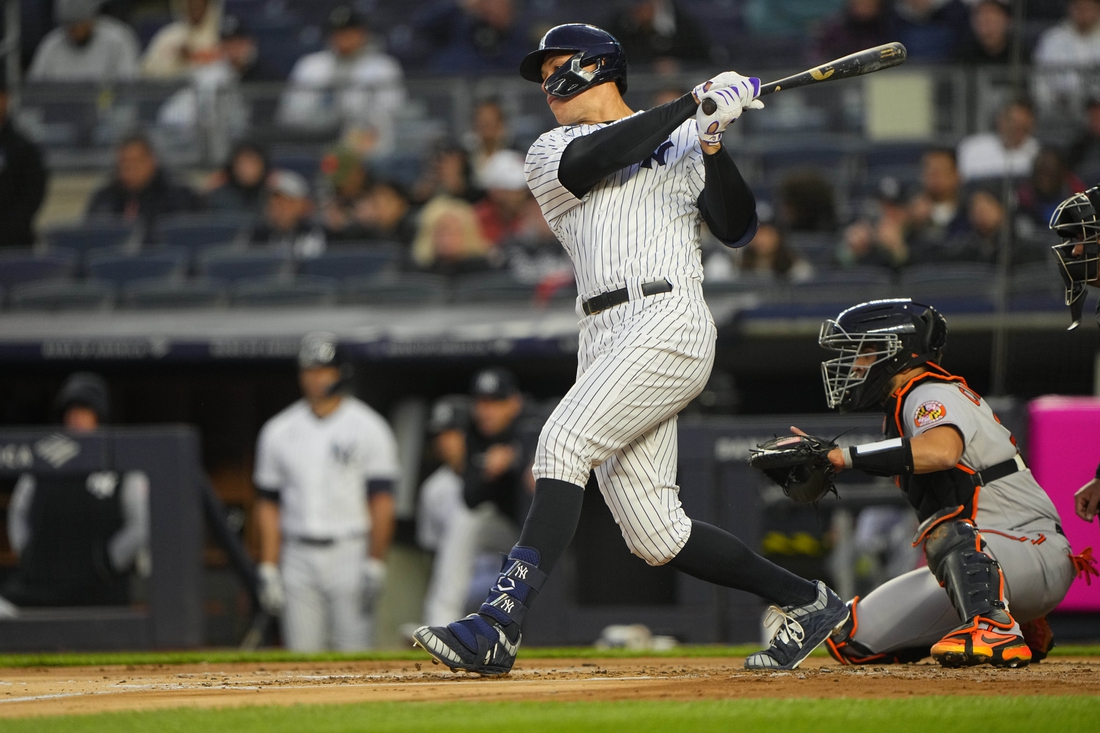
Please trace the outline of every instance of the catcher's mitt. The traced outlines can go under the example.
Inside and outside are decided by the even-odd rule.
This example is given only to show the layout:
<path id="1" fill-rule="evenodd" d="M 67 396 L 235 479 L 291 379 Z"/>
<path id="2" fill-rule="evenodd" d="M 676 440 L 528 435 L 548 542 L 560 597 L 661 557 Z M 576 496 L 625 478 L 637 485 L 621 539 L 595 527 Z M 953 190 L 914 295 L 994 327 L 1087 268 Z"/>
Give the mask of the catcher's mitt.
<path id="1" fill-rule="evenodd" d="M 811 436 L 792 435 L 772 439 L 751 450 L 748 461 L 751 466 L 762 471 L 783 489 L 787 496 L 798 502 L 816 502 L 829 492 L 836 493 L 834 482 L 835 472 L 828 458 L 829 451 L 837 446 L 834 442 Z"/>

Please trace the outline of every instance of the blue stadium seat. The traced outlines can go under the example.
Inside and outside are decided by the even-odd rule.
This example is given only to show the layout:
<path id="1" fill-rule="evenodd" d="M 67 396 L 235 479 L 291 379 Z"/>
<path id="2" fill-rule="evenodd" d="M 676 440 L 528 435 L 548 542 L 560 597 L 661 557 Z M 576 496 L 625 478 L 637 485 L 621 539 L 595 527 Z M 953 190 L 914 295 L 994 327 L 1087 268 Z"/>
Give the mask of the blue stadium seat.
<path id="1" fill-rule="evenodd" d="M 912 266 L 902 271 L 899 297 L 907 297 L 931 299 L 938 297 L 962 297 L 987 298 L 992 295 L 996 276 L 996 268 L 991 265 L 979 263 L 936 263 Z"/>
<path id="2" fill-rule="evenodd" d="M 141 279 L 178 277 L 185 274 L 187 262 L 186 252 L 178 249 L 168 250 L 164 250 L 130 254 L 97 254 L 90 256 L 86 269 L 91 277 L 119 285 L 124 285 Z"/>
<path id="3" fill-rule="evenodd" d="M 49 280 L 24 283 L 12 287 L 9 294 L 10 309 L 14 311 L 98 311 L 109 310 L 115 303 L 115 287 L 109 283 L 90 281 Z"/>
<path id="4" fill-rule="evenodd" d="M 919 166 L 923 155 L 931 146 L 925 143 L 896 143 L 892 144 L 879 144 L 866 151 L 864 155 L 865 163 L 868 169 L 885 168 L 901 166 Z"/>
<path id="5" fill-rule="evenodd" d="M 252 250 L 224 249 L 205 252 L 200 258 L 199 272 L 206 277 L 231 283 L 242 280 L 257 278 L 271 278 L 290 274 L 292 261 L 286 253 Z"/>
<path id="6" fill-rule="evenodd" d="M 838 242 L 842 239 L 843 234 L 824 232 L 810 232 L 794 231 L 786 234 L 786 244 L 795 252 L 801 255 L 817 266 L 832 262 Z"/>
<path id="7" fill-rule="evenodd" d="M 406 307 L 418 305 L 436 305 L 444 301 L 447 291 L 446 279 L 435 275 L 415 274 L 386 277 L 351 278 L 341 283 L 340 303 L 350 305 L 392 305 Z"/>
<path id="8" fill-rule="evenodd" d="M 246 235 L 249 224 L 248 217 L 197 215 L 186 215 L 164 219 L 158 227 L 157 241 L 164 246 L 183 248 L 193 255 L 209 247 L 229 245 L 241 241 L 241 237 Z"/>
<path id="9" fill-rule="evenodd" d="M 74 273 L 76 258 L 69 252 L 57 252 L 52 254 L 38 255 L 27 253 L 0 255 L 0 287 L 8 287 L 26 282 L 66 278 Z"/>
<path id="10" fill-rule="evenodd" d="M 535 293 L 534 286 L 517 281 L 508 273 L 480 273 L 462 276 L 456 280 L 452 296 L 455 303 L 479 303 L 503 301 L 532 301 Z"/>
<path id="11" fill-rule="evenodd" d="M 180 281 L 174 278 L 156 279 L 138 281 L 128 284 L 123 290 L 122 303 L 129 308 L 143 310 L 172 310 L 192 308 L 205 308 L 220 307 L 226 305 L 226 288 L 223 283 L 205 280 Z"/>
<path id="12" fill-rule="evenodd" d="M 44 233 L 44 238 L 48 251 L 65 251 L 73 253 L 78 259 L 84 257 L 90 250 L 122 247 L 130 242 L 134 234 L 133 224 L 120 222 L 90 222 L 85 224 L 53 228 Z"/>
<path id="13" fill-rule="evenodd" d="M 336 283 L 331 279 L 319 277 L 300 276 L 292 281 L 278 278 L 249 280 L 242 281 L 233 286 L 231 294 L 232 305 L 239 307 L 287 307 L 330 306 L 336 303 Z"/>
<path id="14" fill-rule="evenodd" d="M 857 266 L 840 270 L 827 270 L 816 273 L 813 279 L 799 283 L 791 288 L 790 294 L 792 301 L 827 303 L 846 305 L 852 305 L 864 301 L 895 296 L 898 291 L 892 271 L 886 268 L 870 266 Z"/>
<path id="15" fill-rule="evenodd" d="M 373 277 L 393 267 L 398 259 L 398 251 L 395 247 L 384 245 L 376 245 L 367 247 L 343 248 L 332 247 L 320 256 L 303 261 L 300 266 L 300 271 L 305 275 L 323 277 L 342 280 L 352 277 Z"/>
<path id="16" fill-rule="evenodd" d="M 292 171 L 302 176 L 312 184 L 319 173 L 321 154 L 314 152 L 295 150 L 277 150 L 272 153 L 271 164 L 272 169 L 283 169 Z"/>

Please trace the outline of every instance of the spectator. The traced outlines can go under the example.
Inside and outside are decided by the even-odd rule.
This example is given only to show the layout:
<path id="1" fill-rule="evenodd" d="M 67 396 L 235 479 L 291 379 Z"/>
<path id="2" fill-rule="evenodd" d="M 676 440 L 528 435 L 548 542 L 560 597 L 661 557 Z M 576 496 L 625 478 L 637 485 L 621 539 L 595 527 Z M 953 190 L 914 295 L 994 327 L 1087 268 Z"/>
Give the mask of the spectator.
<path id="1" fill-rule="evenodd" d="M 838 11 L 844 0 L 744 0 L 742 13 L 747 30 L 754 36 L 789 36 L 793 42 L 788 49 L 798 58 L 801 51 L 797 44 L 808 35 L 812 27 L 826 17 Z"/>
<path id="2" fill-rule="evenodd" d="M 415 213 L 408 190 L 396 180 L 378 180 L 359 201 L 356 208 L 355 217 L 357 222 L 362 229 L 362 238 L 368 240 L 378 240 L 398 242 L 404 245 L 411 245 L 416 235 L 416 220 Z"/>
<path id="3" fill-rule="evenodd" d="M 128 604 L 130 569 L 148 567 L 149 519 L 149 478 L 141 471 L 128 471 L 120 476 L 113 469 L 79 473 L 59 472 L 20 475 L 8 505 L 8 537 L 20 564 L 2 589 L 2 596 L 17 606 L 93 606 Z M 100 376 L 90 373 L 74 373 L 68 378 L 55 399 L 54 411 L 64 430 L 75 436 L 94 432 L 109 420 L 110 404 L 107 385 Z"/>
<path id="4" fill-rule="evenodd" d="M 329 236 L 333 238 L 354 239 L 361 238 L 355 219 L 355 210 L 362 196 L 364 196 L 370 185 L 369 174 L 360 156 L 353 149 L 341 147 L 330 151 L 322 158 L 320 168 L 325 177 L 326 191 L 322 205 L 324 225 Z"/>
<path id="5" fill-rule="evenodd" d="M 440 196 L 429 202 L 421 212 L 419 225 L 412 252 L 414 264 L 423 270 L 448 275 L 455 275 L 488 270 L 492 267 L 487 257 L 492 245 L 481 233 L 473 207 L 465 201 L 448 197 Z"/>
<path id="6" fill-rule="evenodd" d="M 813 267 L 805 260 L 787 246 L 782 232 L 771 222 L 761 222 L 754 237 L 743 250 L 741 258 L 740 275 L 775 279 L 794 283 L 808 280 L 813 277 Z"/>
<path id="7" fill-rule="evenodd" d="M 1020 213 L 1033 225 L 1035 230 L 1046 232 L 1053 212 L 1061 202 L 1076 193 L 1085 192 L 1086 185 L 1070 170 L 1061 154 L 1055 149 L 1047 147 L 1042 149 L 1036 157 L 1030 178 L 1018 188 L 1017 197 Z"/>
<path id="8" fill-rule="evenodd" d="M 219 48 L 219 58 L 233 68 L 238 81 L 245 83 L 280 81 L 281 77 L 278 71 L 268 66 L 260 55 L 254 35 L 242 19 L 234 15 L 224 15 L 219 28 L 220 43 Z"/>
<path id="9" fill-rule="evenodd" d="M 509 271 L 517 281 L 538 286 L 538 296 L 549 297 L 560 290 L 574 283 L 573 265 L 566 252 L 542 217 L 531 217 L 527 227 L 501 242 L 500 249 Z"/>
<path id="10" fill-rule="evenodd" d="M 443 74 L 471 74 L 501 72 L 513 73 L 529 50 L 528 20 L 518 17 L 514 0 L 455 0 L 436 7 L 414 24 L 428 47 L 427 57 L 431 71 Z"/>
<path id="11" fill-rule="evenodd" d="M 214 187 L 206 194 L 205 203 L 207 209 L 214 211 L 245 214 L 258 218 L 262 216 L 266 202 L 266 182 L 270 169 L 266 151 L 256 143 L 244 141 L 234 147 L 221 171 L 217 173 L 214 179 Z"/>
<path id="12" fill-rule="evenodd" d="M 1075 171 L 1085 180 L 1090 183 L 1100 181 L 1100 89 L 1097 94 L 1091 98 L 1086 106 L 1086 127 L 1070 148 L 1067 158 L 1073 166 Z"/>
<path id="13" fill-rule="evenodd" d="M 287 170 L 275 170 L 269 176 L 266 183 L 267 195 L 263 221 L 253 230 L 250 239 L 251 244 L 285 249 L 299 260 L 319 256 L 326 248 L 326 237 L 324 231 L 313 220 L 314 205 L 307 182 L 300 174 Z"/>
<path id="14" fill-rule="evenodd" d="M 171 78 L 181 76 L 198 67 L 216 60 L 219 54 L 220 32 L 222 9 L 220 0 L 172 0 L 177 20 L 160 29 L 152 38 L 142 61 L 142 72 L 147 78 Z"/>
<path id="15" fill-rule="evenodd" d="M 663 67 L 675 69 L 678 61 L 701 62 L 710 58 L 710 39 L 695 18 L 677 0 L 634 0 L 613 15 L 604 27 L 619 40 L 632 64 L 657 64 Z"/>
<path id="16" fill-rule="evenodd" d="M 836 264 L 843 268 L 858 266 L 872 266 L 896 269 L 907 263 L 910 257 L 910 251 L 906 240 L 909 222 L 904 190 L 900 182 L 892 178 L 884 178 L 879 183 L 876 193 L 874 210 L 870 215 L 860 218 L 845 229 L 835 257 Z"/>
<path id="17" fill-rule="evenodd" d="M 1020 178 L 1029 174 L 1035 157 L 1041 145 L 1033 136 L 1035 125 L 1034 111 L 1029 101 L 1015 100 L 1008 103 L 997 115 L 995 133 L 983 133 L 971 135 L 963 139 L 958 145 L 958 168 L 964 182 L 976 179 L 1008 176 Z"/>
<path id="18" fill-rule="evenodd" d="M 528 485 L 526 478 L 530 463 L 519 440 L 516 425 L 522 413 L 524 403 L 514 376 L 505 369 L 491 368 L 476 374 L 473 383 L 473 418 L 462 439 L 464 455 L 453 463 L 461 467 L 463 509 L 451 518 L 441 538 L 425 603 L 425 623 L 448 623 L 443 619 L 459 617 L 463 615 L 477 556 L 485 552 L 506 552 L 520 535 L 517 520 L 518 504 Z"/>
<path id="19" fill-rule="evenodd" d="M 457 198 L 473 203 L 484 197 L 484 192 L 477 187 L 468 151 L 462 148 L 453 146 L 444 148 L 436 153 L 414 185 L 413 195 L 414 201 L 423 203 L 439 195 Z"/>
<path id="20" fill-rule="evenodd" d="M 481 173 L 481 185 L 486 191 L 486 197 L 474 205 L 482 234 L 494 245 L 500 245 L 504 239 L 521 235 L 522 231 L 534 228 L 532 221 L 543 217 L 528 187 L 524 167 L 524 158 L 522 154 L 509 150 L 502 150 L 492 155 L 483 165 Z"/>
<path id="21" fill-rule="evenodd" d="M 510 149 L 513 145 L 504 110 L 496 99 L 486 99 L 477 103 L 473 112 L 472 129 L 468 135 L 465 146 L 469 153 L 470 160 L 476 175 L 480 175 L 481 170 L 488 158 L 499 151 Z"/>
<path id="22" fill-rule="evenodd" d="M 968 20 L 966 7 L 958 0 L 897 0 L 893 6 L 892 17 L 895 38 L 906 46 L 909 60 L 937 62 L 948 61 L 964 34 Z"/>
<path id="23" fill-rule="evenodd" d="M 1066 19 L 1041 35 L 1033 56 L 1034 71 L 1032 80 L 1035 99 L 1044 113 L 1056 117 L 1062 115 L 1078 116 L 1086 98 L 1098 89 L 1085 87 L 1088 80 L 1095 84 L 1100 63 L 1100 0 L 1069 0 Z"/>
<path id="24" fill-rule="evenodd" d="M 200 199 L 188 186 L 175 183 L 160 164 L 150 141 L 143 134 L 134 134 L 125 138 L 117 148 L 115 173 L 112 180 L 94 193 L 86 210 L 86 218 L 104 216 L 136 223 L 143 228 L 144 242 L 155 241 L 157 221 L 163 216 L 196 211 L 200 208 Z"/>
<path id="25" fill-rule="evenodd" d="M 942 243 L 945 239 L 963 234 L 969 226 L 961 196 L 961 184 L 955 152 L 949 148 L 933 148 L 924 153 L 921 162 L 921 188 L 909 203 L 909 233 L 907 239 L 915 250 L 920 251 Z"/>
<path id="26" fill-rule="evenodd" d="M 824 62 L 868 48 L 892 41 L 892 29 L 884 0 L 847 0 L 843 13 L 825 22 L 817 36 L 816 61 Z"/>
<path id="27" fill-rule="evenodd" d="M 38 46 L 28 73 L 28 80 L 35 82 L 87 82 L 106 83 L 129 80 L 138 75 L 139 44 L 136 35 L 128 26 L 111 18 L 98 15 L 99 0 L 55 0 L 54 15 L 59 27 L 49 32 Z"/>
<path id="28" fill-rule="evenodd" d="M 780 184 L 780 214 L 779 221 L 791 231 L 834 231 L 836 227 L 836 212 L 833 190 L 828 180 L 815 170 L 806 170 L 790 174 Z"/>
<path id="29" fill-rule="evenodd" d="M 959 45 L 955 58 L 959 62 L 975 65 L 1005 65 L 1011 61 L 1011 38 L 1012 20 L 1010 7 L 1001 0 L 979 0 L 971 6 L 969 30 Z"/>
<path id="30" fill-rule="evenodd" d="M 8 114 L 9 97 L 4 74 L 0 71 L 0 213 L 0 247 L 29 246 L 35 242 L 34 220 L 43 202 L 49 175 L 44 165 L 42 152 L 37 145 L 15 128 Z"/>
<path id="31" fill-rule="evenodd" d="M 253 481 L 257 490 L 255 514 L 260 542 L 259 591 L 261 603 L 268 612 L 281 614 L 283 636 L 290 650 L 313 652 L 325 649 L 353 651 L 369 648 L 376 603 L 384 588 L 387 574 L 386 559 L 395 530 L 393 489 L 400 475 L 396 438 L 385 418 L 349 393 L 353 367 L 333 333 L 313 332 L 302 340 L 298 358 L 300 398 L 265 423 L 258 437 Z"/>
<path id="32" fill-rule="evenodd" d="M 403 72 L 394 57 L 368 47 L 369 33 L 365 19 L 349 6 L 339 6 L 333 10 L 328 19 L 328 49 L 305 56 L 294 64 L 277 116 L 282 124 L 293 127 L 311 129 L 340 128 L 345 141 L 361 155 L 384 153 L 392 148 L 394 141 L 394 117 L 404 104 L 405 92 Z"/>
<path id="33" fill-rule="evenodd" d="M 936 253 L 936 260 L 941 261 L 957 261 L 995 263 L 1007 235 L 1005 228 L 1007 213 L 998 195 L 987 187 L 978 187 L 971 192 L 968 202 L 968 215 L 971 227 L 966 234 L 948 240 Z"/>

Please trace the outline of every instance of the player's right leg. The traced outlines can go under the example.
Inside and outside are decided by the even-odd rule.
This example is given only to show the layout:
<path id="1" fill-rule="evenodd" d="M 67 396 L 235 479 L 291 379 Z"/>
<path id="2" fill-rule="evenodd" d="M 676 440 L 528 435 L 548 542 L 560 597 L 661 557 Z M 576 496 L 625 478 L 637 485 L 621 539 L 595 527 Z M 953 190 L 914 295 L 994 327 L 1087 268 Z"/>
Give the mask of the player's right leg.
<path id="1" fill-rule="evenodd" d="M 298 652 L 313 652 L 322 651 L 327 647 L 328 611 L 326 599 L 318 580 L 324 569 L 324 562 L 316 562 L 316 548 L 291 541 L 283 542 L 280 555 L 280 570 L 285 590 L 286 602 L 282 616 L 282 629 L 284 644 L 288 649 Z"/>

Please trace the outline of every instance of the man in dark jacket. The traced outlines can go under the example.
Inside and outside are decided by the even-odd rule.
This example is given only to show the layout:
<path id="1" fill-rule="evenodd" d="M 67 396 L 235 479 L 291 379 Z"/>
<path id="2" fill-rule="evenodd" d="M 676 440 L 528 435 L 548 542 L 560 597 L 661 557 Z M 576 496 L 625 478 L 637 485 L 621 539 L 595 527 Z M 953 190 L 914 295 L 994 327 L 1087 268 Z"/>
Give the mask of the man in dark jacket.
<path id="1" fill-rule="evenodd" d="M 138 223 L 143 228 L 145 241 L 154 241 L 158 219 L 167 215 L 197 211 L 200 207 L 200 198 L 189 187 L 175 183 L 160 165 L 156 153 L 148 139 L 140 134 L 133 134 L 124 139 L 118 147 L 115 175 L 112 181 L 94 193 L 86 211 L 87 218 L 108 217 Z"/>
<path id="2" fill-rule="evenodd" d="M 0 213 L 0 247 L 29 246 L 36 240 L 32 224 L 44 198 L 48 176 L 41 153 L 36 145 L 14 128 L 8 113 L 9 96 L 2 73 L 0 76 Z"/>

